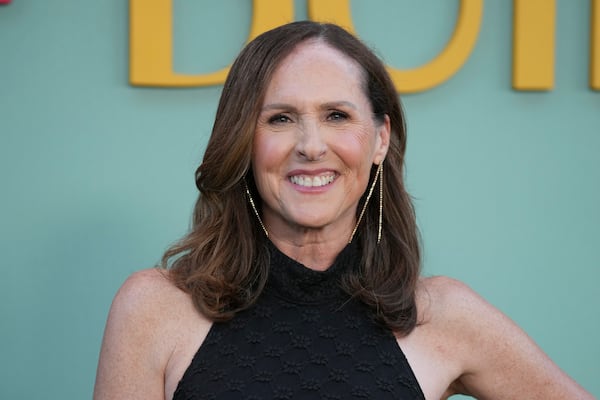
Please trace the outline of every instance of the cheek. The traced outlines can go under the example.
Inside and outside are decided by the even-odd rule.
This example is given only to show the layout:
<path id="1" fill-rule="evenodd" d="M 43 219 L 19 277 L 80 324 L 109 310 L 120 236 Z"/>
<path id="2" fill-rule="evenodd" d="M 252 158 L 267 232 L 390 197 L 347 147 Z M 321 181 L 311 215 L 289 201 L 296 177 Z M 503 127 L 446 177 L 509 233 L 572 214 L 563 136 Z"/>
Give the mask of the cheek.
<path id="1" fill-rule="evenodd" d="M 282 135 L 264 134 L 257 133 L 254 140 L 252 159 L 252 166 L 254 173 L 255 181 L 260 185 L 268 185 L 274 174 L 278 175 L 281 170 L 285 166 L 286 156 L 288 152 L 286 143 Z"/>
<path id="2" fill-rule="evenodd" d="M 263 134 L 257 133 L 254 140 L 253 146 L 252 163 L 255 168 L 261 169 L 268 165 L 269 161 L 273 159 L 273 152 L 276 151 L 277 147 L 274 140 L 268 136 Z"/>
<path id="3" fill-rule="evenodd" d="M 362 172 L 364 170 L 370 171 L 370 168 L 374 160 L 376 141 L 375 133 L 369 130 L 361 130 L 347 136 L 341 140 L 336 141 L 335 145 L 339 154 L 347 160 L 347 166 L 351 168 L 355 168 Z"/>

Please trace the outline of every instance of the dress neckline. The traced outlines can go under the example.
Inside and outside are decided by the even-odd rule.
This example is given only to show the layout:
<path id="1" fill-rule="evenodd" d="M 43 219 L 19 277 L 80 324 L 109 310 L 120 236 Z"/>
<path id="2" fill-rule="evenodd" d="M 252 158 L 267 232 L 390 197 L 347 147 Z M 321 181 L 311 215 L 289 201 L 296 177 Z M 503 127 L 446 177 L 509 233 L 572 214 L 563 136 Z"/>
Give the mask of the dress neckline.
<path id="1" fill-rule="evenodd" d="M 361 256 L 356 242 L 350 243 L 339 253 L 331 266 L 323 272 L 311 269 L 291 258 L 279 250 L 273 243 L 269 241 L 270 267 L 268 280 L 266 289 L 287 301 L 299 304 L 318 304 L 327 303 L 336 298 L 348 298 L 340 284 L 343 276 L 350 271 L 355 271 L 359 268 Z"/>

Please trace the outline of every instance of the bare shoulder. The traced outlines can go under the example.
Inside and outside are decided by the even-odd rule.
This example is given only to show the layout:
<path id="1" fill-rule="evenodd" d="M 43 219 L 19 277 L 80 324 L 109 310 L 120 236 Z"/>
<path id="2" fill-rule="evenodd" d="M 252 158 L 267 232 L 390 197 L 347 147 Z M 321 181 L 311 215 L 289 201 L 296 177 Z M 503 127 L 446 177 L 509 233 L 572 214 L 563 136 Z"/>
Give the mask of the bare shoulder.
<path id="1" fill-rule="evenodd" d="M 120 291 L 125 290 L 131 290 L 135 292 L 141 289 L 143 290 L 148 289 L 158 289 L 171 290 L 175 288 L 168 275 L 168 271 L 160 268 L 149 268 L 134 272 L 127 278 L 120 289 Z"/>
<path id="2" fill-rule="evenodd" d="M 417 302 L 420 312 L 420 317 L 423 322 L 434 324 L 439 321 L 445 324 L 453 321 L 460 322 L 464 318 L 471 318 L 480 312 L 484 313 L 494 308 L 466 284 L 458 280 L 444 276 L 436 276 L 432 277 L 421 278 L 417 291 Z M 486 314 L 479 317 L 485 318 Z"/>
<path id="3" fill-rule="evenodd" d="M 468 291 L 470 290 L 467 285 L 456 279 L 445 276 L 433 276 L 429 277 L 421 277 L 418 284 L 417 289 L 418 298 L 421 300 L 425 297 L 437 296 L 436 297 L 440 296 L 456 294 L 463 291 Z"/>
<path id="4" fill-rule="evenodd" d="M 113 302 L 111 311 L 135 312 L 137 314 L 142 314 L 146 311 L 150 311 L 153 315 L 160 311 L 173 305 L 172 303 L 185 302 L 188 296 L 173 284 L 168 275 L 168 271 L 156 268 L 152 268 L 135 272 L 128 277 L 118 291 Z"/>
<path id="5" fill-rule="evenodd" d="M 417 303 L 420 310 L 421 323 L 429 338 L 433 338 L 455 359 L 449 365 L 455 366 L 457 378 L 453 382 L 447 394 L 462 393 L 482 399 L 511 398 L 546 399 L 592 399 L 592 396 L 569 377 L 538 347 L 530 337 L 507 316 L 488 302 L 467 285 L 457 280 L 446 277 L 422 278 L 417 293 Z"/>
<path id="6" fill-rule="evenodd" d="M 193 308 L 189 296 L 178 288 L 174 284 L 169 278 L 168 271 L 156 268 L 152 268 L 135 272 L 128 277 L 119 289 L 112 303 L 109 315 L 109 324 L 113 320 L 126 322 L 123 327 L 128 327 L 138 330 L 145 330 L 158 333 L 170 328 L 182 313 L 188 312 Z"/>
<path id="7" fill-rule="evenodd" d="M 196 334 L 201 337 L 201 332 L 209 329 L 210 323 L 196 311 L 189 295 L 177 288 L 169 278 L 167 271 L 154 268 L 136 272 L 127 278 L 116 294 L 110 309 L 101 349 L 94 393 L 94 399 L 122 398 L 139 399 L 165 399 L 165 393 L 172 390 L 173 382 L 168 382 L 170 373 L 174 369 L 179 373 L 193 355 L 187 350 L 191 335 Z"/>

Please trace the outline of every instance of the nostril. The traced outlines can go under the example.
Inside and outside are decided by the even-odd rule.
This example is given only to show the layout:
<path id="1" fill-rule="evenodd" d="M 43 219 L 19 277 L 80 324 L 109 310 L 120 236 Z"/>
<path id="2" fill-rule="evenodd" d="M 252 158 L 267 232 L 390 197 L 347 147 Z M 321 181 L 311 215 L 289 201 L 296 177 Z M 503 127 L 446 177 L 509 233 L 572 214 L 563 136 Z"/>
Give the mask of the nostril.
<path id="1" fill-rule="evenodd" d="M 302 134 L 302 136 L 299 140 L 297 144 L 296 148 L 298 155 L 307 160 L 312 161 L 318 160 L 322 159 L 327 152 L 327 144 L 322 139 L 319 134 Z"/>

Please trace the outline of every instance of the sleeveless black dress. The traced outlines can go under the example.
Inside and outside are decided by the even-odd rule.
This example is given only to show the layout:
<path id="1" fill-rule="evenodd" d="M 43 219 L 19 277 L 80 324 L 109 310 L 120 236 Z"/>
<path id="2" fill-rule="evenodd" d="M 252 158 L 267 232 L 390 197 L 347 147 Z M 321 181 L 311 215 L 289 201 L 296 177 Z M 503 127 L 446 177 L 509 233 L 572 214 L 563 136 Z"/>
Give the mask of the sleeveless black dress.
<path id="1" fill-rule="evenodd" d="M 213 399 L 218 400 L 241 399 L 285 399 L 425 399 L 413 373 L 393 334 L 372 321 L 369 309 L 361 303 L 352 299 L 341 290 L 338 283 L 345 271 L 358 266 L 360 255 L 353 243 L 347 246 L 328 270 L 321 272 L 309 269 L 286 256 L 270 243 L 271 258 L 270 275 L 265 289 L 254 306 L 238 314 L 231 320 L 224 323 L 214 323 L 177 387 L 173 400 Z"/>

